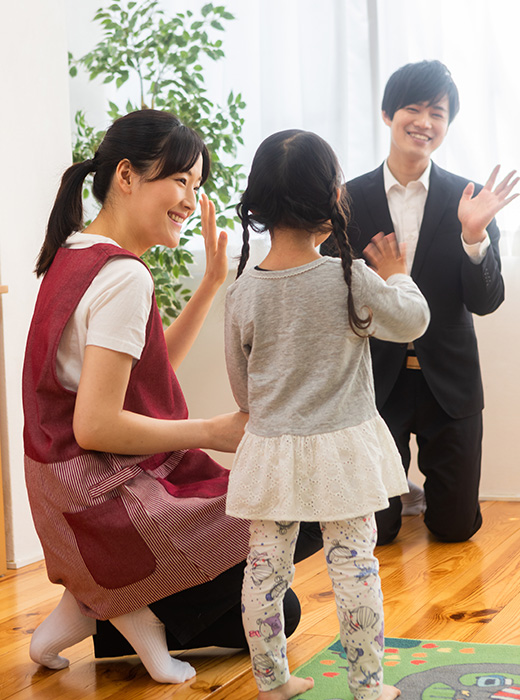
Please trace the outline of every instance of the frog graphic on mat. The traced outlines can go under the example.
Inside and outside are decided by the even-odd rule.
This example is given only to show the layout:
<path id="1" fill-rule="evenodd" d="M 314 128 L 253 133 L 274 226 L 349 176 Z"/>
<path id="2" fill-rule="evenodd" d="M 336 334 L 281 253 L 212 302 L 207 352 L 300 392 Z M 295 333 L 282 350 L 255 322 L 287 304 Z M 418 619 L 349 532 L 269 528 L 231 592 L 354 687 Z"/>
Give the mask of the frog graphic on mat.
<path id="1" fill-rule="evenodd" d="M 470 664 L 458 664 L 427 670 L 412 674 L 399 681 L 396 685 L 402 692 L 402 697 L 424 700 L 520 700 L 520 665 L 514 664 L 484 663 L 477 666 Z"/>

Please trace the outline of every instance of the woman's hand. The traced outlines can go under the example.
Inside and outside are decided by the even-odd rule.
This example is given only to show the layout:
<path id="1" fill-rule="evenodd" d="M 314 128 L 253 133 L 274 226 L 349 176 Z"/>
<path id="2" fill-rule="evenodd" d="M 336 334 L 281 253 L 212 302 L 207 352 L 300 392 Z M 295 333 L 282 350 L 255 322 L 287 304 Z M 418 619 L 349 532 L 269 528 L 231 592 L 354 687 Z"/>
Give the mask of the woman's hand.
<path id="1" fill-rule="evenodd" d="M 224 452 L 235 452 L 243 436 L 245 426 L 249 418 L 249 414 L 239 411 L 232 413 L 219 415 L 207 421 L 208 425 L 210 445 L 209 443 L 206 448 Z"/>
<path id="2" fill-rule="evenodd" d="M 458 211 L 458 217 L 462 226 L 463 239 L 468 244 L 474 244 L 483 241 L 486 237 L 486 229 L 496 214 L 509 203 L 519 196 L 518 194 L 509 195 L 520 179 L 519 177 L 514 178 L 516 171 L 512 171 L 493 189 L 500 168 L 498 164 L 492 172 L 488 180 L 477 196 L 473 197 L 475 187 L 473 183 L 468 183 L 461 196 Z"/>
<path id="3" fill-rule="evenodd" d="M 370 265 L 380 276 L 383 280 L 387 280 L 391 275 L 400 273 L 407 274 L 406 265 L 406 259 L 404 253 L 404 246 L 400 249 L 394 232 L 385 236 L 381 231 L 373 237 L 368 245 L 363 252 Z"/>
<path id="4" fill-rule="evenodd" d="M 217 231 L 215 209 L 214 203 L 210 201 L 206 194 L 202 194 L 200 198 L 201 213 L 202 235 L 204 239 L 206 256 L 206 268 L 204 277 L 210 282 L 218 287 L 220 287 L 226 279 L 228 270 L 227 250 L 227 234 L 222 230 L 217 237 Z"/>
<path id="5" fill-rule="evenodd" d="M 202 232 L 204 240 L 206 255 L 206 269 L 200 284 L 187 304 L 177 318 L 166 331 L 165 335 L 170 361 L 174 370 L 177 370 L 196 338 L 211 306 L 213 300 L 219 289 L 226 279 L 228 270 L 227 251 L 227 234 L 222 231 L 217 237 L 217 231 L 214 205 L 204 193 L 200 197 Z"/>

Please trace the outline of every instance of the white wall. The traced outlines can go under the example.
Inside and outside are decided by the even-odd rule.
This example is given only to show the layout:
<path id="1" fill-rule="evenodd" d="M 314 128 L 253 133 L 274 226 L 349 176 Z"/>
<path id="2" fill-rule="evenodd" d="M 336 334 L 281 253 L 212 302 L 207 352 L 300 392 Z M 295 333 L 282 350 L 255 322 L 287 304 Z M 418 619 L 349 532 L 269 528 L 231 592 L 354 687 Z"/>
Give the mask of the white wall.
<path id="1" fill-rule="evenodd" d="M 518 254 L 502 260 L 507 299 L 493 315 L 475 319 L 481 358 L 484 386 L 485 407 L 484 413 L 483 467 L 481 494 L 483 498 L 511 500 L 520 498 L 520 460 L 517 446 L 520 427 L 519 397 L 520 393 L 520 374 L 518 364 L 520 341 L 520 279 L 518 273 L 520 266 L 520 258 Z"/>
<path id="2" fill-rule="evenodd" d="M 0 139 L 2 154 L 2 166 L 0 170 L 0 210 L 2 214 L 2 225 L 0 229 L 0 283 L 9 286 L 9 292 L 1 298 L 3 339 L 5 354 L 3 362 L 0 355 L 0 427 L 2 443 L 3 480 L 6 520 L 8 566 L 17 567 L 41 558 L 41 548 L 33 528 L 24 482 L 22 432 L 23 424 L 20 384 L 25 342 L 38 285 L 32 270 L 43 238 L 46 222 L 63 169 L 70 163 L 70 142 L 67 49 L 64 16 L 64 0 L 26 0 L 8 3 L 2 0 L 2 20 L 0 26 L 0 61 L 3 102 L 0 112 Z"/>

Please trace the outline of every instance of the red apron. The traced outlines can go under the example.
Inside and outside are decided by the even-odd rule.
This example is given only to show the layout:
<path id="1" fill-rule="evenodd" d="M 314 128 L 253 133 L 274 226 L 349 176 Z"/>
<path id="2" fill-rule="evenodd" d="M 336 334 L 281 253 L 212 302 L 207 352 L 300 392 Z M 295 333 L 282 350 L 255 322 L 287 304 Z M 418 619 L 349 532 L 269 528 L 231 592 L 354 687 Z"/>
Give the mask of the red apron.
<path id="1" fill-rule="evenodd" d="M 76 393 L 62 387 L 56 375 L 56 356 L 61 335 L 77 304 L 103 265 L 114 255 L 134 255 L 110 244 L 98 244 L 86 249 L 60 249 L 42 282 L 28 336 L 23 374 L 24 434 L 26 481 L 33 518 L 43 547 L 49 579 L 67 587 L 77 599 L 84 613 L 102 620 L 118 616 L 177 592 L 212 579 L 247 556 L 249 535 L 248 523 L 225 515 L 225 500 L 228 472 L 202 451 L 191 450 L 148 456 L 129 456 L 82 450 L 73 437 L 72 422 Z M 127 410 L 162 419 L 185 419 L 188 414 L 185 400 L 168 358 L 160 316 L 154 298 L 146 332 L 146 342 L 141 357 L 132 370 L 124 405 Z"/>

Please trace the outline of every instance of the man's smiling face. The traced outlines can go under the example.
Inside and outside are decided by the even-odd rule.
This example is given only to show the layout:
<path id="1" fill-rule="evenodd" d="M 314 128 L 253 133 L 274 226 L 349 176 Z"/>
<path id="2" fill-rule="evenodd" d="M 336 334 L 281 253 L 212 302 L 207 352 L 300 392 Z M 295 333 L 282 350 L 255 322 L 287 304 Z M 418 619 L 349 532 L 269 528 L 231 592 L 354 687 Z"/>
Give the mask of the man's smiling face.
<path id="1" fill-rule="evenodd" d="M 397 110 L 392 119 L 383 111 L 383 120 L 391 129 L 391 154 L 397 158 L 412 161 L 428 160 L 433 152 L 441 145 L 447 132 L 449 123 L 449 103 L 447 95 L 430 103 L 422 102 L 407 105 Z"/>

